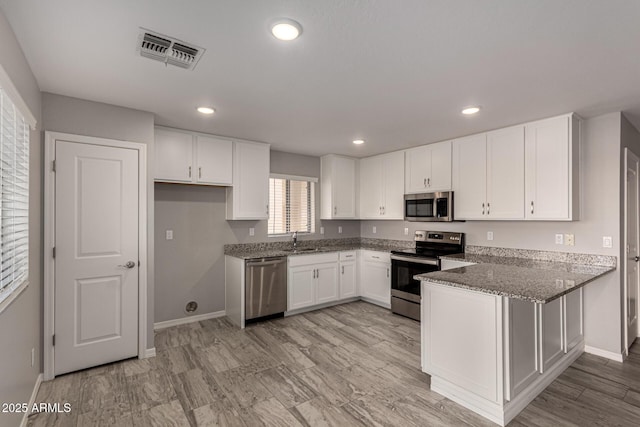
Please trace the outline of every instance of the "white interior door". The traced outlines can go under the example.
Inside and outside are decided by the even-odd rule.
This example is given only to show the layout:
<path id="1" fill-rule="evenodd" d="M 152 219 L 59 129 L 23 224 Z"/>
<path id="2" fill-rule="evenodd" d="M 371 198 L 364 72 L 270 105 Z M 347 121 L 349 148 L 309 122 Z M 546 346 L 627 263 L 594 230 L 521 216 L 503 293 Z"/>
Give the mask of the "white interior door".
<path id="1" fill-rule="evenodd" d="M 635 340 L 638 335 L 638 307 L 639 279 L 638 262 L 640 254 L 638 246 L 638 235 L 639 209 L 638 200 L 639 158 L 626 148 L 626 168 L 625 201 L 626 208 L 625 213 L 625 246 L 626 252 L 625 275 L 625 282 L 626 296 L 625 301 L 626 337 L 626 349 L 628 355 L 628 350 Z"/>
<path id="2" fill-rule="evenodd" d="M 54 316 L 55 342 L 55 375 L 73 371 L 135 356 L 138 352 L 138 288 L 139 232 L 138 215 L 139 167 L 137 150 L 61 141 L 57 140 L 55 150 L 56 167 L 55 188 L 55 312 Z"/>

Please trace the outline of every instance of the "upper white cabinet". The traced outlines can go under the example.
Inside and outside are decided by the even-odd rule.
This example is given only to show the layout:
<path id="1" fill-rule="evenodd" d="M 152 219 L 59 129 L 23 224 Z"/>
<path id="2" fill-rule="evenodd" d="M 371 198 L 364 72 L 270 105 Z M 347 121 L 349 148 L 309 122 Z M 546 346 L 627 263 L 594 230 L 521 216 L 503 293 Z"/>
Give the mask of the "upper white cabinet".
<path id="1" fill-rule="evenodd" d="M 206 185 L 217 185 L 228 186 L 232 184 L 232 141 L 188 132 L 163 128 L 155 128 L 155 180 L 163 182 L 173 182 Z"/>
<path id="2" fill-rule="evenodd" d="M 439 143 L 431 144 L 410 149 L 405 151 L 405 193 L 419 193 L 443 191 L 447 191 L 451 190 L 451 167 L 452 145 L 451 140 Z"/>
<path id="3" fill-rule="evenodd" d="M 481 220 L 524 219 L 524 126 L 518 126 L 476 135 L 455 140 L 453 144 L 453 178 L 454 202 L 454 218 L 464 220 L 476 219 Z"/>
<path id="4" fill-rule="evenodd" d="M 356 198 L 357 184 L 357 159 L 335 155 L 326 155 L 321 158 L 321 219 L 357 219 L 357 202 Z"/>
<path id="5" fill-rule="evenodd" d="M 572 114 L 531 123 L 526 125 L 525 149 L 525 171 L 526 183 L 525 198 L 526 202 L 525 207 L 526 218 L 533 220 L 578 220 L 579 165 L 579 120 Z"/>
<path id="6" fill-rule="evenodd" d="M 404 218 L 404 165 L 405 159 L 403 151 L 399 151 L 377 156 L 366 158 L 360 160 L 360 219 L 389 219 L 398 220 Z"/>
<path id="7" fill-rule="evenodd" d="M 253 220 L 268 219 L 268 210 L 270 157 L 269 144 L 248 142 L 233 142 L 233 186 L 227 189 L 226 199 L 227 211 L 226 220 Z"/>

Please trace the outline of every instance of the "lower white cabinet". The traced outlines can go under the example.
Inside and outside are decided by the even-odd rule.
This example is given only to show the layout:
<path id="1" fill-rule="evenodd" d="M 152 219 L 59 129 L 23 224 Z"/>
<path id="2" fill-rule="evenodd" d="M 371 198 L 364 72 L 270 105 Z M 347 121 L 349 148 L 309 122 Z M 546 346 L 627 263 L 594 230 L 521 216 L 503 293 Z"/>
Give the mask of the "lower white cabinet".
<path id="1" fill-rule="evenodd" d="M 300 309 L 337 300 L 339 298 L 338 257 L 338 252 L 315 255 L 302 255 L 289 257 L 288 278 L 288 311 Z"/>
<path id="2" fill-rule="evenodd" d="M 383 252 L 364 250 L 360 250 L 360 295 L 369 301 L 383 306 L 389 308 L 391 300 L 391 262 L 389 253 Z"/>
<path id="3" fill-rule="evenodd" d="M 339 298 L 344 299 L 358 296 L 357 277 L 357 251 L 340 252 L 340 275 Z"/>

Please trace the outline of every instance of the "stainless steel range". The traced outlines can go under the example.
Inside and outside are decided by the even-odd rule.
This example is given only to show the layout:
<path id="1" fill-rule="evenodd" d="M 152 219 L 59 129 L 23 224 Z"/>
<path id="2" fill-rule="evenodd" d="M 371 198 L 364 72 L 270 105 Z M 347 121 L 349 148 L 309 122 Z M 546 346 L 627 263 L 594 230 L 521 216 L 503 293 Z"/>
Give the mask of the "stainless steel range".
<path id="1" fill-rule="evenodd" d="M 400 250 L 391 252 L 392 275 L 391 282 L 391 309 L 393 313 L 399 314 L 420 321 L 420 306 L 421 298 L 420 281 L 414 280 L 413 275 L 441 270 L 439 256 L 464 252 L 464 233 L 441 232 L 435 231 L 416 231 L 414 238 L 416 245 L 415 249 Z"/>

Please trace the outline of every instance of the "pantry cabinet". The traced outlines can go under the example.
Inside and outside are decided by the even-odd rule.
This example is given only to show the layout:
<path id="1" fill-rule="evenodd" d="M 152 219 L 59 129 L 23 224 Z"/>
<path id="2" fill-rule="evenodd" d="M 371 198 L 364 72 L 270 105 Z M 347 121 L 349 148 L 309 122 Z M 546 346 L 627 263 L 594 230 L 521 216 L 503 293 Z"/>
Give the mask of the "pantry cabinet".
<path id="1" fill-rule="evenodd" d="M 226 196 L 227 220 L 255 220 L 268 219 L 268 210 L 270 158 L 269 144 L 246 142 L 233 142 L 233 186 L 227 189 Z"/>
<path id="2" fill-rule="evenodd" d="M 451 191 L 451 178 L 452 146 L 451 141 L 445 141 L 409 149 L 405 151 L 405 193 L 422 193 L 444 191 Z"/>
<path id="3" fill-rule="evenodd" d="M 357 200 L 356 196 L 357 188 L 357 159 L 343 156 L 333 155 L 321 156 L 321 219 L 357 219 Z"/>
<path id="4" fill-rule="evenodd" d="M 177 130 L 157 127 L 155 131 L 155 161 L 154 180 L 160 182 L 169 182 L 204 185 L 232 186 L 232 168 L 233 146 L 232 141 L 210 136 Z"/>
<path id="5" fill-rule="evenodd" d="M 360 219 L 379 219 L 400 220 L 404 218 L 404 164 L 405 160 L 403 151 L 365 158 L 360 160 Z"/>

